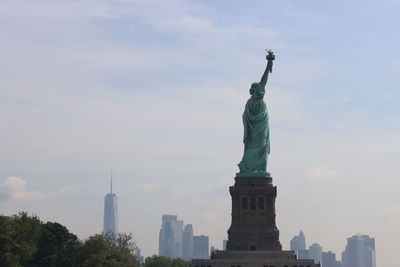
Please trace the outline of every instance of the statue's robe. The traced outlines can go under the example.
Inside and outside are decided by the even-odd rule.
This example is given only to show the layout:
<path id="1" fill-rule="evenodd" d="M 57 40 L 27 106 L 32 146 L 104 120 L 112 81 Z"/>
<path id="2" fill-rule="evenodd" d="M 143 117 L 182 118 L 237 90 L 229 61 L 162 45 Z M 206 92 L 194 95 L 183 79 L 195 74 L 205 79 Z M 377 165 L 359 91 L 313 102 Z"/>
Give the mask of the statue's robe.
<path id="1" fill-rule="evenodd" d="M 269 127 L 268 120 L 268 114 L 266 105 L 263 99 L 265 92 L 265 87 L 259 84 L 257 85 L 249 100 L 247 101 L 243 115 L 244 135 L 244 142 L 245 146 L 242 160 L 238 165 L 241 173 L 257 173 L 266 171 L 268 154 L 270 153 Z"/>

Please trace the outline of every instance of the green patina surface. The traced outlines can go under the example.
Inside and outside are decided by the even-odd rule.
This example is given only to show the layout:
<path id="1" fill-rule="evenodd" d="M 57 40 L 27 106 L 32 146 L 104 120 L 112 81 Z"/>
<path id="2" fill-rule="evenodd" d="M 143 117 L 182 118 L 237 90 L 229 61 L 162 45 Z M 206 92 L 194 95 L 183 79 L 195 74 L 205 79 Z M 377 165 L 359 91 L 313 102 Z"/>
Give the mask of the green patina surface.
<path id="1" fill-rule="evenodd" d="M 267 59 L 268 63 L 260 82 L 252 84 L 250 90 L 250 97 L 246 104 L 243 116 L 244 136 L 243 140 L 244 144 L 244 152 L 241 162 L 238 164 L 240 171 L 236 176 L 239 177 L 270 177 L 270 175 L 267 171 L 267 162 L 270 151 L 270 142 L 268 116 L 267 106 L 264 101 L 265 89 L 267 82 L 269 73 L 273 72 L 272 71 L 273 60 L 276 59 L 271 50 L 268 51 Z"/>

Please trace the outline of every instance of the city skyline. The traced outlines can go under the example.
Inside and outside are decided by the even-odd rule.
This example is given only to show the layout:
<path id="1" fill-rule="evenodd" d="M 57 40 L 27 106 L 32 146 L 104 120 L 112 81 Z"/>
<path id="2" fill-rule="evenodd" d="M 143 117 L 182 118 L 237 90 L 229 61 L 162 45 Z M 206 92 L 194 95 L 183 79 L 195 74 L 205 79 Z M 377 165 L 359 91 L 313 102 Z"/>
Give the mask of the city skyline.
<path id="1" fill-rule="evenodd" d="M 307 248 L 306 245 L 306 237 L 301 229 L 300 233 L 292 238 L 290 244 L 290 249 L 297 254 L 298 259 L 313 259 L 315 263 L 321 263 L 323 267 L 376 267 L 375 238 L 371 237 L 368 235 L 363 235 L 357 234 L 347 238 L 347 243 L 344 250 L 341 253 L 341 258 L 340 260 L 336 258 L 336 254 L 330 250 L 324 251 L 321 245 L 317 243 L 314 243 Z"/>
<path id="2" fill-rule="evenodd" d="M 399 175 L 396 168 L 400 159 L 399 90 L 400 53 L 398 49 L 398 15 L 400 7 L 397 1 L 300 1 L 285 0 L 277 2 L 209 1 L 97 1 L 3 0 L 0 12 L 1 21 L 0 51 L 4 64 L 0 65 L 2 80 L 0 91 L 0 120 L 4 123 L 0 135 L 0 208 L 7 215 L 23 211 L 36 214 L 44 220 L 59 222 L 83 239 L 102 230 L 104 192 L 108 192 L 108 169 L 112 167 L 118 180 L 113 189 L 118 192 L 119 232 L 132 232 L 145 257 L 157 253 L 159 221 L 162 214 L 178 214 L 187 221 L 195 223 L 196 231 L 210 236 L 210 244 L 220 248 L 229 226 L 230 202 L 228 187 L 232 185 L 243 150 L 241 116 L 251 83 L 258 80 L 265 65 L 265 49 L 274 49 L 277 58 L 265 97 L 270 116 L 271 132 L 271 150 L 268 167 L 279 190 L 276 206 L 280 239 L 284 249 L 289 249 L 290 239 L 302 229 L 306 233 L 309 244 L 318 243 L 339 255 L 345 248 L 345 238 L 362 232 L 376 238 L 377 266 L 395 266 L 398 228 L 400 222 Z"/>
<path id="3" fill-rule="evenodd" d="M 184 224 L 183 220 L 179 220 L 177 215 L 162 214 L 162 218 L 161 227 L 159 231 L 159 249 L 157 255 L 172 258 L 181 258 L 186 260 L 190 260 L 193 258 L 209 258 L 209 237 L 204 235 L 194 235 L 193 224 Z"/>

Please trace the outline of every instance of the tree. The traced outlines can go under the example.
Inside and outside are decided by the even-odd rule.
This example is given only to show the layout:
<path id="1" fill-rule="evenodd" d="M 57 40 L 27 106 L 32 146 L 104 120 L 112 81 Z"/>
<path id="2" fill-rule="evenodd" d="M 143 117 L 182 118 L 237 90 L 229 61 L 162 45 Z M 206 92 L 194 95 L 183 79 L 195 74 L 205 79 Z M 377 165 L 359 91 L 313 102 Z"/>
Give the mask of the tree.
<path id="1" fill-rule="evenodd" d="M 30 216 L 25 212 L 20 212 L 19 214 L 8 216 L 0 215 L 0 266 L 27 266 L 32 259 L 37 249 L 37 242 L 39 238 L 41 229 L 41 222 L 37 216 Z"/>
<path id="2" fill-rule="evenodd" d="M 139 265 L 133 252 L 131 249 L 134 242 L 131 234 L 121 234 L 120 238 L 108 237 L 99 234 L 89 237 L 85 242 L 82 247 L 81 254 L 81 262 L 83 267 L 138 267 Z"/>
<path id="3" fill-rule="evenodd" d="M 81 245 L 78 240 L 77 236 L 69 232 L 67 228 L 59 223 L 52 222 L 42 223 L 41 232 L 37 245 L 37 251 L 34 256 L 34 258 L 29 266 L 36 267 L 44 266 L 65 267 L 76 266 L 78 263 L 78 258 L 79 250 Z"/>
<path id="4" fill-rule="evenodd" d="M 135 255 L 134 253 L 137 247 L 135 242 L 133 238 L 133 234 L 132 233 L 126 234 L 128 233 L 116 233 L 118 234 L 112 233 L 108 233 L 104 235 L 104 236 L 111 246 L 112 247 L 117 249 L 126 254 Z"/>
<path id="5" fill-rule="evenodd" d="M 104 236 L 100 234 L 90 236 L 82 245 L 77 236 L 73 234 L 64 226 L 55 222 L 50 222 L 44 223 L 36 216 L 28 216 L 27 212 L 22 212 L 16 215 L 8 216 L 0 215 L 0 267 L 40 267 L 44 266 L 49 267 L 138 267 L 139 265 L 134 254 L 136 247 L 132 234 L 127 234 L 123 233 L 110 236 Z"/>
<path id="6" fill-rule="evenodd" d="M 147 267 L 185 267 L 189 264 L 187 262 L 183 260 L 178 258 L 176 259 L 171 259 L 166 257 L 153 255 L 152 257 L 147 257 L 145 260 L 145 262 L 144 266 Z"/>
<path id="7" fill-rule="evenodd" d="M 92 266 L 95 267 L 99 266 L 103 266 L 104 263 L 106 258 L 106 252 L 108 248 L 108 244 L 107 242 L 102 235 L 98 234 L 90 237 L 85 241 L 81 249 L 80 254 L 80 261 L 82 265 L 82 266 L 86 266 L 88 267 Z"/>
<path id="8" fill-rule="evenodd" d="M 174 259 L 173 259 L 171 263 L 171 267 L 186 267 L 188 266 L 188 262 L 187 262 L 182 259 L 178 258 Z"/>

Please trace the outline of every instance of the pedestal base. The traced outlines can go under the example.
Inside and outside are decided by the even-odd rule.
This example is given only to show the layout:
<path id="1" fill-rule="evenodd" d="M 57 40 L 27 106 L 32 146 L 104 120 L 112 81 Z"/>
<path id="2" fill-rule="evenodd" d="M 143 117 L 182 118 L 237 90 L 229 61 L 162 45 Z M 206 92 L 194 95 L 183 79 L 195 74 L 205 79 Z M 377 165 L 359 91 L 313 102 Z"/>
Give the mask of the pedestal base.
<path id="1" fill-rule="evenodd" d="M 249 267 L 261 267 L 265 266 L 284 267 L 319 267 L 321 264 L 315 264 L 313 260 L 298 260 L 295 254 L 291 251 L 215 251 L 211 259 L 193 259 L 189 267 L 230 267 L 234 266 Z"/>
<path id="2" fill-rule="evenodd" d="M 278 251 L 283 250 L 279 241 L 279 231 L 276 226 L 275 217 L 275 199 L 277 195 L 276 187 L 272 185 L 272 177 L 235 177 L 235 185 L 230 187 L 230 193 L 232 197 L 232 222 L 228 234 L 227 251 L 244 251 L 248 250 L 253 251 L 264 250 Z"/>

